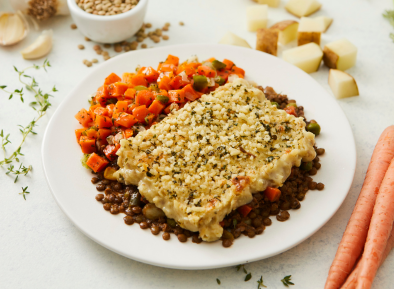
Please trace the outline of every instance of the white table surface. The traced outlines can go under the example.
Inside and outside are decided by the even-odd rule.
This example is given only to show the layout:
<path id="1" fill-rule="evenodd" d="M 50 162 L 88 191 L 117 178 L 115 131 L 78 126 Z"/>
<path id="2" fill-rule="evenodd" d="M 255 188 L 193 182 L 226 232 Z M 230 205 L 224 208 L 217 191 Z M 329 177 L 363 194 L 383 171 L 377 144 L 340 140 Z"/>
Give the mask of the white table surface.
<path id="1" fill-rule="evenodd" d="M 22 151 L 26 156 L 22 159 L 24 163 L 33 165 L 34 171 L 29 177 L 22 177 L 15 185 L 12 179 L 4 174 L 5 168 L 0 169 L 0 288 L 256 288 L 258 279 L 262 274 L 268 288 L 285 288 L 280 281 L 285 275 L 291 275 L 296 288 L 323 288 L 328 270 L 359 193 L 374 146 L 383 129 L 394 123 L 394 96 L 394 44 L 387 35 L 394 30 L 381 15 L 384 9 L 393 9 L 391 0 L 322 0 L 323 8 L 314 15 L 326 15 L 334 18 L 334 22 L 322 39 L 322 44 L 345 37 L 355 44 L 359 49 L 357 65 L 348 71 L 358 82 L 361 96 L 338 101 L 347 116 L 352 127 L 357 146 L 357 170 L 351 190 L 343 205 L 331 220 L 317 233 L 298 246 L 277 256 L 247 265 L 246 269 L 254 275 L 248 283 L 243 281 L 244 275 L 232 268 L 198 271 L 185 271 L 160 268 L 136 262 L 105 249 L 88 238 L 75 227 L 57 206 L 48 188 L 42 171 L 40 150 L 45 127 L 56 108 L 76 83 L 91 70 L 81 64 L 84 58 L 91 59 L 96 57 L 92 49 L 93 43 L 85 42 L 79 31 L 70 29 L 71 17 L 58 17 L 42 25 L 43 29 L 52 28 L 54 32 L 54 48 L 48 57 L 52 65 L 48 73 L 36 72 L 37 80 L 44 88 L 49 89 L 55 84 L 59 91 L 52 100 L 53 106 L 36 129 L 38 135 L 29 137 Z M 203 42 L 216 44 L 221 36 L 229 30 L 243 37 L 254 47 L 255 34 L 246 31 L 245 8 L 254 2 L 247 0 L 150 0 L 146 21 L 158 28 L 168 21 L 172 24 L 169 32 L 170 40 L 155 44 L 149 40 L 148 46 Z M 34 111 L 17 99 L 10 100 L 0 91 L 0 128 L 11 133 L 12 146 L 21 140 L 16 124 L 26 125 L 34 116 Z M 25 41 L 12 47 L 0 48 L 0 85 L 5 84 L 15 88 L 19 87 L 13 65 L 23 68 L 31 64 L 20 56 L 19 51 L 39 34 L 34 30 Z M 391 254 L 379 271 L 374 283 L 374 288 L 394 288 L 394 275 L 390 269 L 394 267 L 394 254 Z M 283 0 L 280 8 L 269 8 L 269 25 L 284 19 L 296 19 L 283 9 Z M 325 89 L 330 90 L 327 83 L 328 69 L 323 67 L 312 75 Z M 30 194 L 25 202 L 19 194 L 22 186 L 29 186 Z M 3 0 L 0 4 L 0 11 L 10 10 L 8 3 Z M 76 48 L 81 42 L 87 47 L 82 52 Z M 221 287 L 217 285 L 216 278 L 221 279 Z M 186 26 L 179 26 L 178 21 L 184 21 Z M 26 103 L 31 99 L 26 95 Z M 64 176 L 66 180 L 73 176 Z"/>

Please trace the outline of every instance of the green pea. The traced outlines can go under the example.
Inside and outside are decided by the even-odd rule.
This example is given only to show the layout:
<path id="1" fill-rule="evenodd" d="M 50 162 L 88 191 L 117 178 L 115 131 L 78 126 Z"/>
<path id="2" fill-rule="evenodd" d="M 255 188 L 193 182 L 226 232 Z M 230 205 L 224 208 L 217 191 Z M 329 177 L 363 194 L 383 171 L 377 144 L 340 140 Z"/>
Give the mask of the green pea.
<path id="1" fill-rule="evenodd" d="M 321 129 L 319 124 L 317 123 L 310 123 L 309 125 L 308 123 L 306 130 L 310 132 L 311 132 L 317 136 L 320 134 Z"/>
<path id="2" fill-rule="evenodd" d="M 291 107 L 292 106 L 296 108 L 297 108 L 297 104 L 295 103 L 289 103 L 285 106 L 287 107 Z"/>
<path id="3" fill-rule="evenodd" d="M 308 171 L 311 170 L 313 165 L 312 162 L 302 162 L 301 166 L 300 164 L 300 169 L 304 171 Z"/>
<path id="4" fill-rule="evenodd" d="M 215 77 L 215 82 L 219 84 L 219 85 L 223 85 L 225 83 L 225 79 L 220 76 L 216 76 L 218 77 Z"/>
<path id="5" fill-rule="evenodd" d="M 167 218 L 167 224 L 171 226 L 172 227 L 176 227 L 176 223 L 174 219 Z"/>
<path id="6" fill-rule="evenodd" d="M 157 95 L 156 98 L 158 100 L 162 103 L 164 104 L 168 103 L 169 99 L 169 97 L 167 96 L 161 95 Z"/>
<path id="7" fill-rule="evenodd" d="M 133 88 L 137 91 L 147 90 L 149 89 L 145 86 L 139 85 L 140 86 L 136 86 Z"/>
<path id="8" fill-rule="evenodd" d="M 275 106 L 279 109 L 280 107 L 278 103 L 276 102 L 271 102 L 271 104 Z"/>
<path id="9" fill-rule="evenodd" d="M 130 208 L 132 206 L 139 206 L 141 201 L 140 202 L 141 197 L 140 193 L 135 193 L 131 195 L 131 198 L 129 204 Z"/>
<path id="10" fill-rule="evenodd" d="M 193 88 L 197 91 L 201 91 L 205 88 L 208 87 L 208 82 L 206 77 L 201 75 L 194 75 L 193 78 L 194 83 L 193 84 Z"/>
<path id="11" fill-rule="evenodd" d="M 217 60 L 214 60 L 212 63 L 213 67 L 218 70 L 221 70 L 225 68 L 226 66 L 226 64 Z"/>

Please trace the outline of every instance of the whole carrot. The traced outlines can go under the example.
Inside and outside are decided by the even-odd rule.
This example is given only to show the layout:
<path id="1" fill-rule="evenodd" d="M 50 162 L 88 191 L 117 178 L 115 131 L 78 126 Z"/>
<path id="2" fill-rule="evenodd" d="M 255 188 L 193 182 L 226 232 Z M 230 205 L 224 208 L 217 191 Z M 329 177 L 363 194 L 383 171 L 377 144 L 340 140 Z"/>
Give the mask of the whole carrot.
<path id="1" fill-rule="evenodd" d="M 358 262 L 356 267 L 355 268 L 349 276 L 344 284 L 341 288 L 342 289 L 355 289 L 356 287 L 357 278 L 359 273 L 360 267 L 360 262 Z M 381 266 L 384 262 L 387 257 L 394 246 L 394 230 L 392 230 L 389 238 L 381 261 L 379 266 Z"/>
<path id="2" fill-rule="evenodd" d="M 367 289 L 371 288 L 375 276 L 383 257 L 384 252 L 392 229 L 394 218 L 394 160 L 392 160 L 383 180 L 376 200 L 365 246 L 363 255 L 360 262 L 360 268 L 358 276 L 356 289 Z"/>
<path id="3" fill-rule="evenodd" d="M 394 126 L 390 126 L 384 130 L 377 143 L 372 156 L 361 191 L 354 210 L 349 221 L 330 269 L 324 289 L 338 289 L 342 285 L 349 274 L 352 270 L 364 247 L 375 202 L 378 191 L 387 170 L 394 155 Z"/>

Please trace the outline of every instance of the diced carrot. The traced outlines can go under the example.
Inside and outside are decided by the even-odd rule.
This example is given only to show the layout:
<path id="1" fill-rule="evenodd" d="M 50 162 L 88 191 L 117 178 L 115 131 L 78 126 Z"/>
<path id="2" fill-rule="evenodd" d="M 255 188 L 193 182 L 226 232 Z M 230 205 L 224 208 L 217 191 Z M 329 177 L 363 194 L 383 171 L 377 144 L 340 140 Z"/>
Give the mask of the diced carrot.
<path id="1" fill-rule="evenodd" d="M 75 132 L 76 137 L 78 144 L 79 142 L 80 138 L 83 133 L 84 133 L 86 129 L 84 128 L 79 128 L 81 129 L 76 129 Z"/>
<path id="2" fill-rule="evenodd" d="M 221 225 L 219 226 L 224 227 L 225 223 L 226 222 L 222 221 L 218 223 Z"/>
<path id="3" fill-rule="evenodd" d="M 216 76 L 216 71 L 206 66 L 199 66 L 197 70 L 197 73 L 201 75 L 205 75 L 203 76 L 209 77 L 211 78 Z"/>
<path id="4" fill-rule="evenodd" d="M 196 99 L 201 97 L 202 94 L 201 94 L 194 90 L 193 86 L 191 84 L 187 84 L 182 90 L 184 91 L 185 97 L 187 99 L 191 101 L 197 100 Z"/>
<path id="5" fill-rule="evenodd" d="M 176 66 L 178 66 L 179 62 L 179 58 L 175 56 L 171 55 L 168 55 L 168 56 L 165 62 L 167 64 L 172 64 Z"/>
<path id="6" fill-rule="evenodd" d="M 106 139 L 110 134 L 111 136 L 111 130 L 109 129 L 98 129 L 97 139 L 100 140 L 106 140 Z"/>
<path id="7" fill-rule="evenodd" d="M 170 72 L 175 73 L 177 69 L 177 66 L 173 64 L 164 63 L 160 63 L 158 67 L 158 72 Z"/>
<path id="8" fill-rule="evenodd" d="M 176 72 L 177 75 L 184 71 L 185 71 L 186 75 L 188 75 L 190 77 L 196 73 L 197 69 L 201 64 L 199 63 L 185 63 L 178 67 L 178 68 Z"/>
<path id="9" fill-rule="evenodd" d="M 252 210 L 252 207 L 251 207 L 247 205 L 244 205 L 240 207 L 236 210 L 245 218 Z"/>
<path id="10" fill-rule="evenodd" d="M 211 63 L 215 60 L 217 59 L 213 57 L 212 57 L 208 59 L 203 62 L 211 62 Z"/>
<path id="11" fill-rule="evenodd" d="M 80 138 L 79 144 L 80 144 L 82 152 L 85 154 L 89 154 L 95 152 L 96 152 L 97 148 L 96 149 L 95 139 L 87 137 L 82 135 Z"/>
<path id="12" fill-rule="evenodd" d="M 91 115 L 86 109 L 82 108 L 75 116 L 75 117 L 79 122 L 82 126 L 87 127 L 89 127 L 89 124 L 93 121 L 93 117 Z"/>
<path id="13" fill-rule="evenodd" d="M 105 105 L 106 102 L 109 97 L 108 90 L 108 85 L 103 85 L 97 90 L 95 98 L 97 102 L 98 102 L 102 105 Z"/>
<path id="14" fill-rule="evenodd" d="M 271 187 L 267 187 L 265 191 L 264 192 L 265 196 L 272 202 L 278 201 L 281 195 L 281 191 L 279 189 Z"/>
<path id="15" fill-rule="evenodd" d="M 145 122 L 145 118 L 148 114 L 149 112 L 145 105 L 140 105 L 142 106 L 139 106 L 133 110 L 133 115 L 140 123 L 144 123 Z"/>
<path id="16" fill-rule="evenodd" d="M 159 87 L 159 89 L 168 90 L 172 89 L 171 88 L 170 84 L 171 80 L 169 76 L 164 75 L 160 80 L 158 83 Z"/>
<path id="17" fill-rule="evenodd" d="M 141 90 L 143 91 L 139 91 L 136 96 L 136 102 L 134 102 L 138 105 L 146 105 L 147 107 L 151 104 L 154 99 L 154 95 L 151 91 L 147 90 Z"/>
<path id="18" fill-rule="evenodd" d="M 126 99 L 134 99 L 135 97 L 136 92 L 135 89 L 131 88 L 129 88 L 125 91 L 124 95 Z"/>
<path id="19" fill-rule="evenodd" d="M 91 105 L 89 109 L 90 114 L 91 113 L 95 113 L 94 112 L 96 108 L 100 108 L 103 107 L 99 104 L 93 104 L 95 105 Z"/>
<path id="20" fill-rule="evenodd" d="M 229 74 L 230 74 L 230 71 L 225 69 L 217 72 L 218 76 L 222 77 L 226 82 L 227 82 Z"/>
<path id="21" fill-rule="evenodd" d="M 124 135 L 126 139 L 127 139 L 133 136 L 134 132 L 133 129 L 125 129 L 124 131 Z"/>
<path id="22" fill-rule="evenodd" d="M 169 92 L 168 90 L 169 103 L 173 103 L 173 102 L 177 103 L 181 103 L 185 102 L 185 94 L 183 90 L 170 90 Z"/>
<path id="23" fill-rule="evenodd" d="M 155 91 L 153 91 L 154 96 L 156 97 L 157 95 L 161 95 L 168 96 L 168 94 L 167 90 L 160 89 L 160 91 L 159 92 Z"/>
<path id="24" fill-rule="evenodd" d="M 245 71 L 241 68 L 234 66 L 233 66 L 231 70 L 231 73 L 234 74 L 238 75 L 240 78 L 244 78 L 245 74 Z"/>
<path id="25" fill-rule="evenodd" d="M 176 76 L 170 81 L 170 85 L 172 89 L 179 89 L 185 86 L 186 85 L 191 83 L 191 80 L 184 81 L 182 77 L 180 76 Z"/>
<path id="26" fill-rule="evenodd" d="M 153 122 L 153 121 L 156 117 L 156 115 L 154 114 L 148 114 L 145 118 L 145 122 L 147 125 L 151 125 Z"/>
<path id="27" fill-rule="evenodd" d="M 96 130 L 92 128 L 88 129 L 85 132 L 87 137 L 95 139 L 97 139 L 97 134 L 98 134 L 97 130 Z"/>
<path id="28" fill-rule="evenodd" d="M 121 80 L 121 78 L 117 75 L 115 73 L 111 73 L 106 79 L 105 77 L 104 85 L 108 85 L 116 82 L 120 82 Z"/>
<path id="29" fill-rule="evenodd" d="M 130 83 L 131 87 L 140 86 L 147 86 L 148 84 L 148 83 L 145 78 L 144 75 L 136 74 L 138 75 L 133 75 L 129 80 L 129 85 Z"/>
<path id="30" fill-rule="evenodd" d="M 95 172 L 99 172 L 103 170 L 108 165 L 108 161 L 101 157 L 95 153 L 92 153 L 86 162 L 87 165 Z"/>
<path id="31" fill-rule="evenodd" d="M 115 105 L 116 104 L 110 104 L 106 106 L 108 112 L 108 116 L 109 116 L 111 117 L 114 111 Z"/>
<path id="32" fill-rule="evenodd" d="M 230 70 L 234 65 L 235 64 L 231 61 L 227 59 L 225 59 L 224 58 L 223 63 L 226 64 L 226 68 L 224 68 Z"/>
<path id="33" fill-rule="evenodd" d="M 123 96 L 126 91 L 129 87 L 128 88 L 128 84 L 121 82 L 115 82 L 117 83 L 110 84 L 108 87 L 108 95 L 111 97 L 116 97 Z"/>
<path id="34" fill-rule="evenodd" d="M 366 241 L 375 204 L 378 193 L 385 175 L 394 156 L 394 126 L 390 126 L 382 133 L 373 152 L 364 181 L 364 183 L 353 211 L 339 246 L 335 257 L 330 268 L 327 280 L 324 289 L 330 289 L 339 288 L 343 283 L 351 271 L 362 252 Z"/>
<path id="35" fill-rule="evenodd" d="M 118 101 L 115 105 L 114 109 L 114 113 L 118 113 L 127 112 L 128 110 L 128 102 L 126 101 Z"/>
<path id="36" fill-rule="evenodd" d="M 95 120 L 95 124 L 96 124 L 98 128 L 109 128 L 114 125 L 113 124 L 111 118 L 109 117 L 98 115 L 97 115 Z"/>
<path id="37" fill-rule="evenodd" d="M 94 111 L 95 116 L 96 115 L 99 115 L 108 116 L 108 110 L 106 108 L 99 106 L 101 107 L 97 107 Z"/>
<path id="38" fill-rule="evenodd" d="M 127 113 L 120 113 L 120 115 L 116 118 L 115 122 L 114 122 L 116 126 L 122 126 L 126 128 L 130 128 L 131 127 L 136 123 L 139 121 L 132 115 Z"/>
<path id="39" fill-rule="evenodd" d="M 170 107 L 170 105 L 169 105 L 164 109 L 164 113 L 167 114 L 169 114 L 171 112 Z"/>
<path id="40" fill-rule="evenodd" d="M 122 77 L 122 81 L 125 83 L 130 83 L 130 79 L 136 74 L 134 73 L 124 72 L 126 73 L 123 73 Z"/>
<path id="41" fill-rule="evenodd" d="M 138 107 L 138 105 L 134 103 L 135 104 L 130 104 L 128 107 L 128 113 L 131 114 L 132 114 L 134 109 L 137 107 Z"/>
<path id="42" fill-rule="evenodd" d="M 106 157 L 111 161 L 115 160 L 117 155 L 116 156 L 117 149 L 115 145 L 107 145 L 104 149 L 103 151 Z"/>
<path id="43" fill-rule="evenodd" d="M 293 115 L 296 117 L 297 117 L 297 114 L 294 106 L 287 106 L 289 107 L 285 107 L 284 110 L 286 113 Z"/>
<path id="44" fill-rule="evenodd" d="M 139 71 L 139 73 L 143 74 L 145 78 L 148 82 L 156 82 L 158 77 L 159 77 L 159 73 L 154 69 L 152 67 L 148 67 Z"/>
<path id="45" fill-rule="evenodd" d="M 150 105 L 148 109 L 150 113 L 152 113 L 156 115 L 159 115 L 163 109 L 164 109 L 166 105 L 161 102 L 158 100 L 154 100 L 152 104 Z"/>

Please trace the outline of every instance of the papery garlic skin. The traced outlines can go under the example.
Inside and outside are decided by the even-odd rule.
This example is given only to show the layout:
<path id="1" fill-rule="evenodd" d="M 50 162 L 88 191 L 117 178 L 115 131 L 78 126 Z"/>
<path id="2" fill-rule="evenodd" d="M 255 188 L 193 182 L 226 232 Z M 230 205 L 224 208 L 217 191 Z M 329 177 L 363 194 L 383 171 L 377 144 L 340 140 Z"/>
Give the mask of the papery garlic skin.
<path id="1" fill-rule="evenodd" d="M 67 4 L 67 0 L 9 0 L 10 4 L 16 11 L 20 10 L 24 14 L 31 16 L 39 20 L 45 20 L 54 16 L 59 15 L 69 15 L 69 10 Z"/>
<path id="2" fill-rule="evenodd" d="M 0 15 L 0 45 L 6 46 L 15 44 L 19 42 L 24 39 L 27 35 L 29 31 L 29 26 L 25 19 L 23 15 L 19 12 L 20 13 L 4 13 Z"/>
<path id="3" fill-rule="evenodd" d="M 31 44 L 23 50 L 21 52 L 23 58 L 28 60 L 37 59 L 43 57 L 49 53 L 51 51 L 52 47 L 52 39 L 53 31 L 51 30 L 44 30 L 40 36 Z"/>

